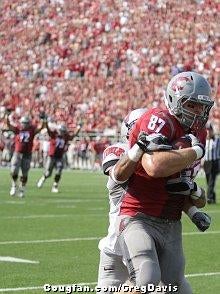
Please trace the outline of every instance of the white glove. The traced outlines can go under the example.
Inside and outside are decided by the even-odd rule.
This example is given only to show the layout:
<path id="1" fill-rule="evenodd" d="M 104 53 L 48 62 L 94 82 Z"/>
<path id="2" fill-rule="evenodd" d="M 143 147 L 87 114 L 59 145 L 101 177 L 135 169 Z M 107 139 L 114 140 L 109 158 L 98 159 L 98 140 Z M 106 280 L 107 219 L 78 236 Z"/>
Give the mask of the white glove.
<path id="1" fill-rule="evenodd" d="M 197 137 L 196 137 L 192 134 L 186 134 L 185 137 L 189 139 L 191 143 L 191 145 L 195 152 L 196 152 L 197 158 L 196 158 L 197 160 L 202 158 L 203 156 L 204 158 L 205 153 L 205 149 L 203 144 L 199 141 Z"/>

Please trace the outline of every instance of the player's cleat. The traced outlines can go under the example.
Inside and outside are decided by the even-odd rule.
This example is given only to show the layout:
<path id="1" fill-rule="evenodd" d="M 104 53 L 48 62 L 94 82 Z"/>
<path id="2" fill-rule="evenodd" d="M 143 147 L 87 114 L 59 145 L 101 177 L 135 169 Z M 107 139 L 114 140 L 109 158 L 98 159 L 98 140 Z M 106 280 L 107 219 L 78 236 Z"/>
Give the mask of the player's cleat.
<path id="1" fill-rule="evenodd" d="M 53 185 L 51 191 L 53 193 L 58 193 L 59 191 L 57 186 Z"/>
<path id="2" fill-rule="evenodd" d="M 22 187 L 20 187 L 18 193 L 18 197 L 23 198 L 24 196 L 24 188 Z"/>
<path id="3" fill-rule="evenodd" d="M 216 200 L 212 199 L 208 199 L 207 202 L 209 204 L 216 204 Z"/>
<path id="4" fill-rule="evenodd" d="M 17 196 L 20 198 L 23 198 L 24 196 L 24 187 L 19 187 L 18 194 Z"/>
<path id="5" fill-rule="evenodd" d="M 37 183 L 37 187 L 40 188 L 43 186 L 45 179 L 45 177 L 41 177 Z"/>
<path id="6" fill-rule="evenodd" d="M 16 192 L 16 186 L 12 186 L 10 190 L 10 196 L 15 196 Z"/>

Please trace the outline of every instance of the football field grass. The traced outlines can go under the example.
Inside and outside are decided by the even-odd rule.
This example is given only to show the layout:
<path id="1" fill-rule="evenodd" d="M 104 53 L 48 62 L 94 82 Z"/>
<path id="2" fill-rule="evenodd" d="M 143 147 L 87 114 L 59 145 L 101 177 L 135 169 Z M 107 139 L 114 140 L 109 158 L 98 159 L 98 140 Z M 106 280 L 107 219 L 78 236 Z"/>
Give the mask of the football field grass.
<path id="1" fill-rule="evenodd" d="M 25 198 L 21 199 L 9 196 L 10 181 L 8 169 L 1 169 L 0 174 L 0 278 L 0 293 L 44 293 L 43 284 L 60 285 L 85 283 L 94 288 L 96 284 L 99 253 L 97 247 L 99 239 L 106 234 L 108 223 L 108 204 L 107 191 L 105 187 L 106 177 L 99 173 L 95 173 L 79 171 L 65 171 L 60 185 L 60 191 L 57 195 L 50 192 L 52 182 L 52 178 L 47 181 L 42 189 L 36 188 L 36 181 L 41 175 L 41 170 L 31 170 Z M 186 274 L 195 294 L 220 293 L 220 177 L 218 177 L 217 184 L 218 204 L 206 206 L 205 210 L 212 216 L 212 225 L 206 233 L 200 233 L 187 217 L 183 216 L 183 237 L 186 260 Z M 204 178 L 198 178 L 196 182 L 205 187 Z"/>

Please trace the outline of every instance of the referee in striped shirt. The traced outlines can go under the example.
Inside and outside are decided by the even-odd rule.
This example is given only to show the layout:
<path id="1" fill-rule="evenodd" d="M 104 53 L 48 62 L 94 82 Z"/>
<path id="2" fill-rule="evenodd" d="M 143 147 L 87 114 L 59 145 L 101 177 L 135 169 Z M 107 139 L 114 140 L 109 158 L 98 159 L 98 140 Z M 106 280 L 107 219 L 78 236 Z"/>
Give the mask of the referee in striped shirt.
<path id="1" fill-rule="evenodd" d="M 213 127 L 210 123 L 207 127 L 207 135 L 205 151 L 204 165 L 204 169 L 206 177 L 207 187 L 207 200 L 208 204 L 214 204 L 216 203 L 216 199 L 215 184 L 217 176 L 219 172 L 220 152 L 220 136 L 216 136 L 214 133 Z"/>

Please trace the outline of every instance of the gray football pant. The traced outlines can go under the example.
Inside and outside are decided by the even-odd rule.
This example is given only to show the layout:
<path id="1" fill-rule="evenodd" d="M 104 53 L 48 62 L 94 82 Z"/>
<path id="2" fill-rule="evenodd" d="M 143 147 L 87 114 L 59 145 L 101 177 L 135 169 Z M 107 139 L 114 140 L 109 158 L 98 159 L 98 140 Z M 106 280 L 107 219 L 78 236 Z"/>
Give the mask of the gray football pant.
<path id="1" fill-rule="evenodd" d="M 106 287 L 114 286 L 118 287 L 121 284 L 125 283 L 125 281 L 129 279 L 129 274 L 127 268 L 124 264 L 122 260 L 122 257 L 114 254 L 106 253 L 102 251 L 100 253 L 100 259 L 98 277 L 98 284 L 97 282 L 98 287 L 102 287 L 103 289 L 99 293 L 103 294 L 106 293 L 110 293 L 109 291 L 105 292 L 103 291 L 104 289 L 103 287 Z"/>
<path id="2" fill-rule="evenodd" d="M 50 177 L 52 173 L 54 168 L 55 168 L 55 174 L 57 175 L 61 175 L 63 168 L 63 158 L 59 158 L 48 156 L 46 161 L 44 174 L 45 174 L 46 177 Z"/>
<path id="3" fill-rule="evenodd" d="M 98 293 L 104 294 L 105 293 L 109 294 L 114 292 L 106 291 L 104 291 L 104 287 L 109 287 L 114 286 L 118 287 L 119 285 L 125 283 L 128 279 L 129 281 L 129 274 L 127 268 L 124 264 L 122 260 L 122 257 L 117 255 L 103 252 L 100 252 L 100 259 L 98 275 L 98 281 L 97 283 L 98 287 L 103 288 L 101 289 L 103 290 Z M 184 277 L 184 279 L 181 283 L 179 290 L 176 294 L 191 294 L 192 292 L 191 288 L 187 280 Z M 160 292 L 160 294 L 162 294 L 165 292 Z M 153 293 L 157 293 L 159 292 L 155 292 Z M 162 284 L 161 282 L 160 285 Z"/>
<path id="4" fill-rule="evenodd" d="M 147 284 L 151 284 L 158 285 L 160 281 L 165 285 L 174 285 L 179 287 L 184 279 L 185 281 L 184 274 L 185 263 L 182 245 L 182 230 L 180 221 L 172 222 L 165 222 L 153 217 L 141 215 L 143 216 L 130 217 L 126 217 L 124 221 L 125 227 L 119 236 L 120 246 L 129 271 L 130 279 L 136 286 L 147 286 Z"/>
<path id="5" fill-rule="evenodd" d="M 27 177 L 30 168 L 31 160 L 31 154 L 24 154 L 16 152 L 14 152 L 11 161 L 11 173 L 14 174 L 18 175 L 19 171 L 20 167 L 21 168 L 22 174 L 22 176 Z"/>

